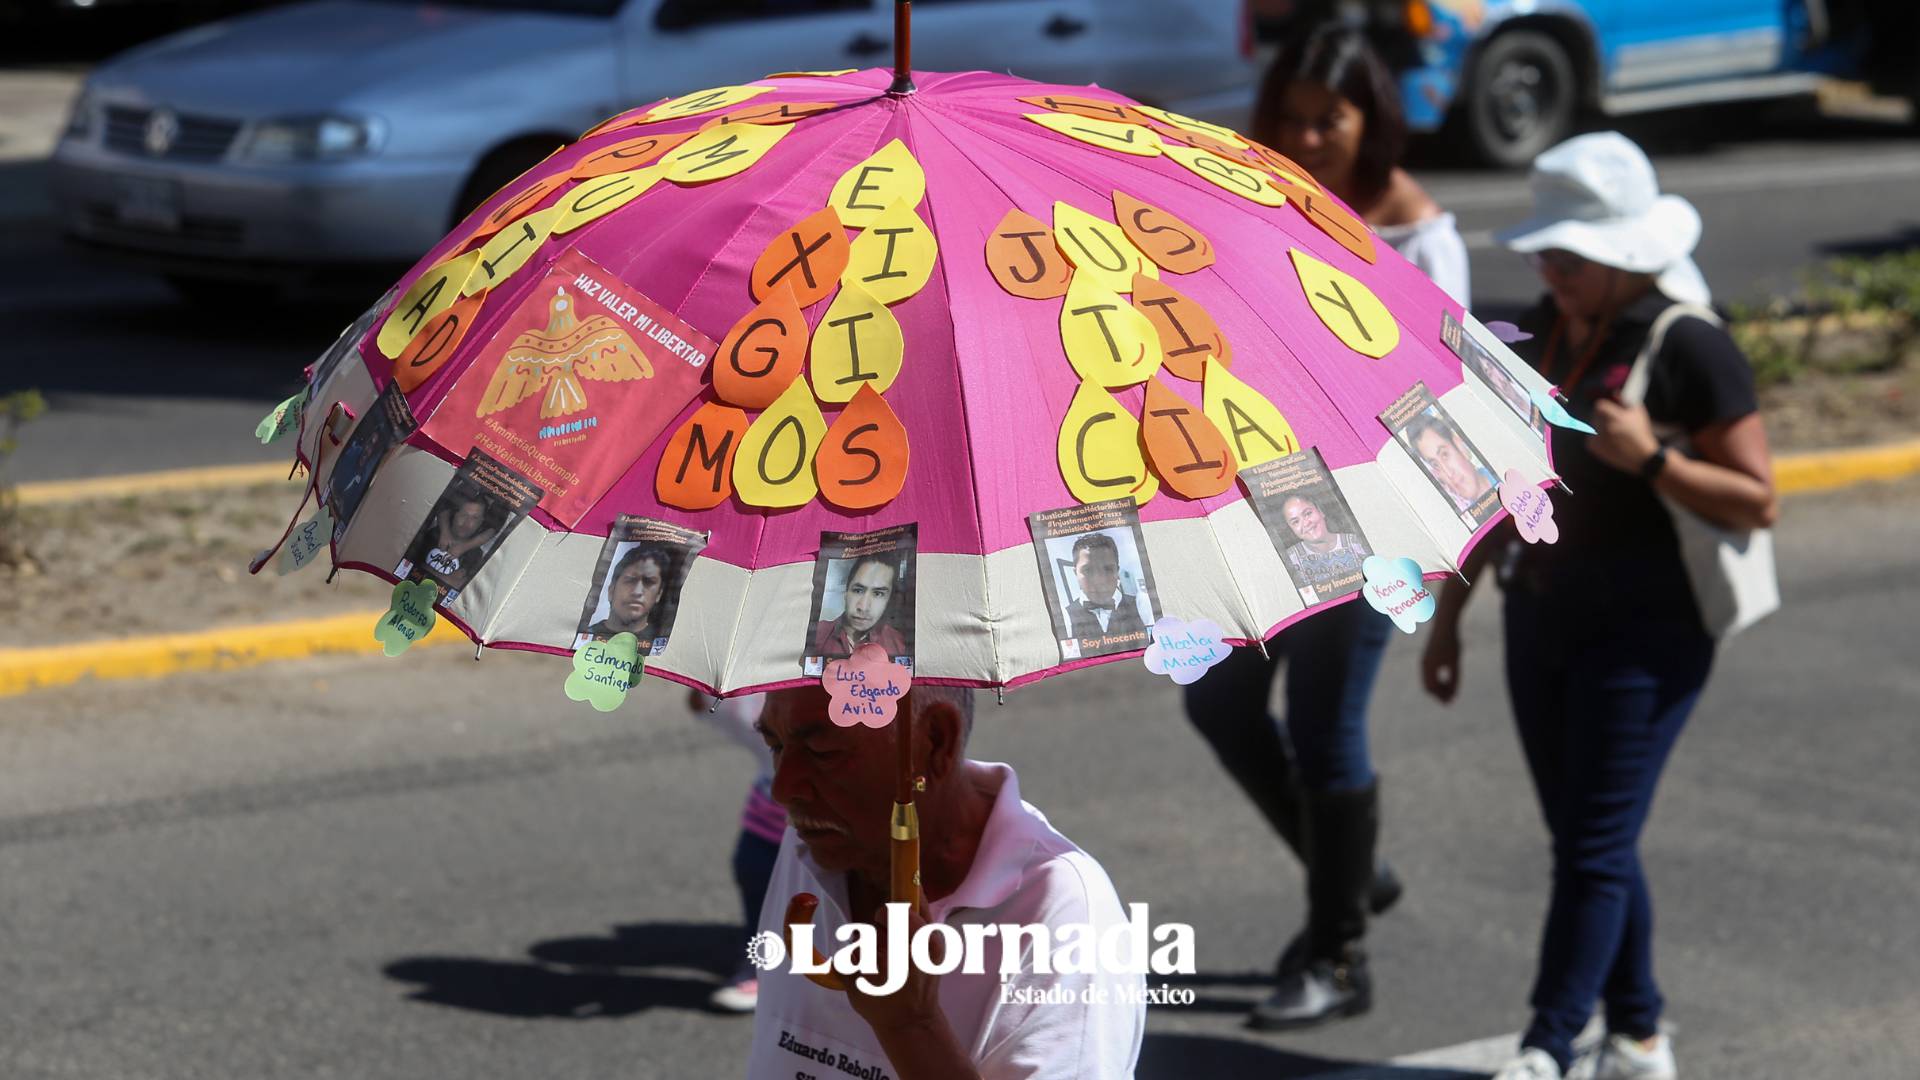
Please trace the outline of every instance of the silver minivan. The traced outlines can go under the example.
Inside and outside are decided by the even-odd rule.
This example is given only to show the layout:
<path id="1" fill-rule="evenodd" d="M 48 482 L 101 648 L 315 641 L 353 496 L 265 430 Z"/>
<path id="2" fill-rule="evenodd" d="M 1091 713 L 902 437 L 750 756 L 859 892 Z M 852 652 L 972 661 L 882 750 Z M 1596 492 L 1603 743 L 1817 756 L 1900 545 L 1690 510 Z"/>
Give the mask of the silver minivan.
<path id="1" fill-rule="evenodd" d="M 228 280 L 298 280 L 335 266 L 415 260 L 477 202 L 561 144 L 613 113 L 659 98 L 785 70 L 889 65 L 894 4 L 875 0 L 315 0 L 203 26 L 132 50 L 99 66 L 86 81 L 52 161 L 52 191 L 67 235 L 79 243 L 143 262 L 192 293 Z M 1255 78 L 1244 0 L 919 0 L 914 5 L 914 62 L 923 70 L 1001 70 L 1052 83 L 1098 83 L 1180 112 L 1237 123 L 1250 107 Z"/>

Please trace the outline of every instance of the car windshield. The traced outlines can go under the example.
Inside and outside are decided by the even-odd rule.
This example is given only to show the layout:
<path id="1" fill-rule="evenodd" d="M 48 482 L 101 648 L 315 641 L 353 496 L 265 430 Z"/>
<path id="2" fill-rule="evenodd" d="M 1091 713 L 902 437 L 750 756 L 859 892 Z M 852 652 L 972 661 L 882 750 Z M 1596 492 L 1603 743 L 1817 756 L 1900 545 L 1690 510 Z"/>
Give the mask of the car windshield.
<path id="1" fill-rule="evenodd" d="M 461 7 L 510 11 L 524 11 L 568 15 L 609 16 L 617 13 L 627 0 L 387 0 L 387 2 L 404 3 L 421 6 Z"/>

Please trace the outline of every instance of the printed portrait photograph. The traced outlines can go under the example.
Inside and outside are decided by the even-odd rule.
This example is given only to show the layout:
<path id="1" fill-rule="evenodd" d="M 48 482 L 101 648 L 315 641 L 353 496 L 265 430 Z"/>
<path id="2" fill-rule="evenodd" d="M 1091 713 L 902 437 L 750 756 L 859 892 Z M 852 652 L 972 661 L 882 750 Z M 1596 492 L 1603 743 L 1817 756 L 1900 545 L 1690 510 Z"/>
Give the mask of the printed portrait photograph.
<path id="1" fill-rule="evenodd" d="M 1071 659 L 1146 647 L 1150 628 L 1158 620 L 1157 606 L 1149 589 L 1133 527 L 1121 526 L 1070 536 L 1050 537 L 1045 542 L 1057 604 L 1066 624 L 1060 638 L 1063 651 Z"/>
<path id="2" fill-rule="evenodd" d="M 1311 448 L 1243 470 L 1241 474 L 1252 503 L 1306 607 L 1358 591 L 1363 581 L 1361 564 L 1374 553 L 1333 477 L 1316 450 Z"/>
<path id="3" fill-rule="evenodd" d="M 337 543 L 344 535 L 368 490 L 373 476 L 391 453 L 412 431 L 415 425 L 404 396 L 391 382 L 355 426 L 340 449 L 327 485 L 327 502 L 333 517 L 333 540 Z"/>
<path id="4" fill-rule="evenodd" d="M 1471 529 L 1482 525 L 1498 511 L 1497 478 L 1482 456 L 1437 402 L 1420 410 L 1396 435 L 1430 479 Z"/>
<path id="5" fill-rule="evenodd" d="M 540 499 L 541 490 L 484 453 L 473 451 L 431 507 L 394 571 L 395 576 L 416 581 L 431 580 L 441 588 L 440 603 L 450 603 L 467 586 L 510 531 Z"/>
<path id="6" fill-rule="evenodd" d="M 823 534 L 821 554 L 816 563 L 812 615 L 802 672 L 810 676 L 822 674 L 826 661 L 850 657 L 855 649 L 867 644 L 878 644 L 894 662 L 912 668 L 914 635 L 916 526 L 908 525 L 866 534 Z"/>
<path id="7" fill-rule="evenodd" d="M 636 636 L 640 656 L 657 656 L 665 651 L 672 631 L 680 594 L 693 560 L 705 543 L 705 535 L 665 523 L 622 515 L 602 551 L 574 645 L 576 649 L 591 641 L 606 641 L 623 632 Z"/>

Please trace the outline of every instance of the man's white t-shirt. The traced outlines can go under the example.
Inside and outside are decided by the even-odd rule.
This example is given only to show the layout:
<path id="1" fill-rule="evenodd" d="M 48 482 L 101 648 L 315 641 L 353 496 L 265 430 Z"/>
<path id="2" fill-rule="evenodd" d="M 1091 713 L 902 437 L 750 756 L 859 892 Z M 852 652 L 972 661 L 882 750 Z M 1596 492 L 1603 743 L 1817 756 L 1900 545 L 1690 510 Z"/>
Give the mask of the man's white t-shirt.
<path id="1" fill-rule="evenodd" d="M 1030 961 L 1031 939 L 1024 943 L 1020 973 L 1001 981 L 1001 937 L 984 938 L 983 972 L 975 975 L 956 970 L 939 976 L 940 1005 L 956 1038 L 985 1080 L 1106 1080 L 1132 1077 L 1142 1041 L 1145 1015 L 1143 974 L 1036 974 Z M 1004 764 L 986 764 L 1002 780 L 971 869 L 957 891 L 928 904 L 931 920 L 952 926 L 1044 923 L 1054 929 L 1070 924 L 1090 924 L 1094 935 L 1129 921 L 1112 883 L 1096 861 L 1052 828 L 1040 811 L 1020 800 L 1015 772 Z M 846 1080 L 898 1080 L 868 1025 L 851 1009 L 844 992 L 827 990 L 791 970 L 791 961 L 760 973 L 748 1080 Z M 816 950 L 828 957 L 841 945 L 832 932 L 847 920 L 845 874 L 820 871 L 790 827 L 784 838 L 765 901 L 760 929 L 785 936 L 782 922 L 789 899 L 797 892 L 812 892 L 820 901 L 814 922 Z"/>

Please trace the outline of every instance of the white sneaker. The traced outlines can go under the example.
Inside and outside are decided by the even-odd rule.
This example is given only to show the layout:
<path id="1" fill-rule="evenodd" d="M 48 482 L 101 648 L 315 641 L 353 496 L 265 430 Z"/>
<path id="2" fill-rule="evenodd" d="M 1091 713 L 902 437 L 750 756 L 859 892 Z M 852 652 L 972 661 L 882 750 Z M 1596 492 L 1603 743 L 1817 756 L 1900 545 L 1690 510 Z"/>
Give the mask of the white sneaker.
<path id="1" fill-rule="evenodd" d="M 1645 1049 L 1639 1041 L 1623 1035 L 1609 1035 L 1596 1054 L 1591 1075 L 1594 1080 L 1676 1080 L 1677 1070 L 1670 1038 L 1664 1034 L 1656 1036 L 1652 1049 Z"/>
<path id="2" fill-rule="evenodd" d="M 719 1011 L 732 1014 L 750 1014 L 756 1009 L 758 996 L 757 973 L 750 968 L 742 973 L 738 973 L 726 983 L 716 989 L 709 997 L 709 1005 Z"/>
<path id="3" fill-rule="evenodd" d="M 1491 1080 L 1563 1080 L 1562 1070 L 1552 1056 L 1540 1049 L 1530 1048 L 1493 1074 Z"/>

